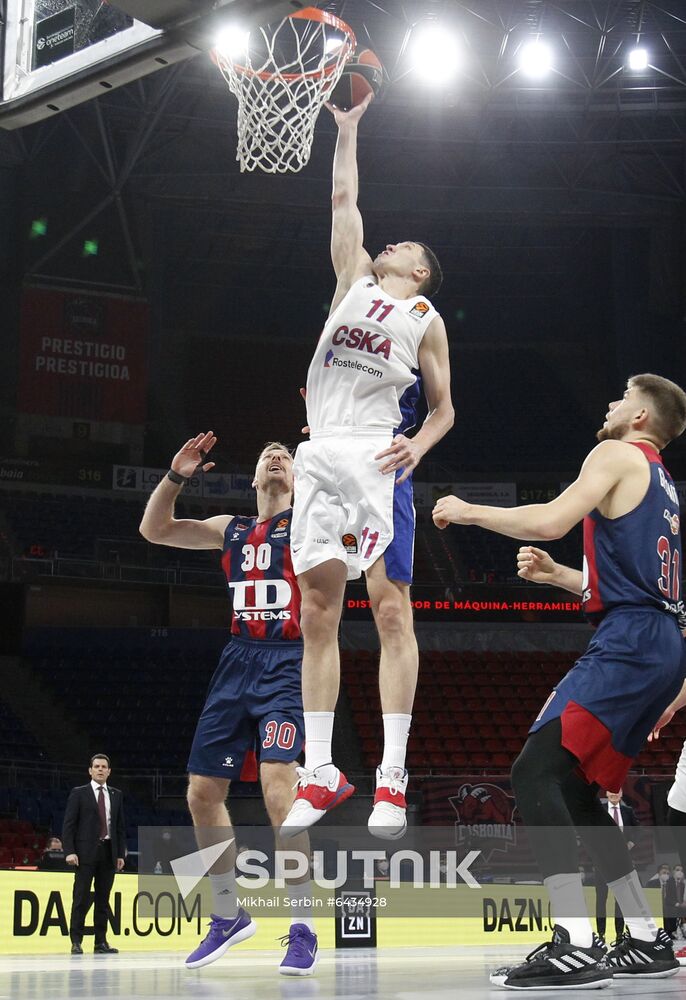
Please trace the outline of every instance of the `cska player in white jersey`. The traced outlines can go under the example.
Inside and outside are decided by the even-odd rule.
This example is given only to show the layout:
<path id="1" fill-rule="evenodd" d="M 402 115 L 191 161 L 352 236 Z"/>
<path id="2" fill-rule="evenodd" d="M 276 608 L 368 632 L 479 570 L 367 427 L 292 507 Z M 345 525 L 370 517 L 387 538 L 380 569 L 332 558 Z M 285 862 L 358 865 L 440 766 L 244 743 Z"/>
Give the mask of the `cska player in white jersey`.
<path id="1" fill-rule="evenodd" d="M 308 371 L 306 399 L 310 439 L 298 447 L 294 466 L 295 494 L 291 543 L 294 567 L 302 595 L 303 665 L 302 669 L 306 751 L 296 799 L 281 831 L 290 837 L 319 819 L 355 791 L 332 761 L 331 742 L 340 675 L 338 632 L 346 581 L 364 573 L 381 647 L 379 681 L 384 731 L 384 752 L 376 773 L 376 790 L 369 831 L 388 840 L 402 836 L 406 827 L 406 749 L 418 672 L 418 656 L 410 599 L 415 517 L 410 476 L 422 458 L 452 427 L 454 416 L 451 400 L 448 341 L 444 322 L 428 299 L 440 286 L 441 274 L 436 256 L 420 242 L 408 241 L 390 244 L 373 260 L 363 247 L 363 222 L 357 206 L 358 178 L 356 155 L 358 124 L 370 100 L 345 113 L 330 107 L 339 129 L 333 169 L 333 215 L 331 249 L 337 284 L 331 309 Z M 403 433 L 415 425 L 414 411 L 423 385 L 429 415 L 412 439 Z"/>

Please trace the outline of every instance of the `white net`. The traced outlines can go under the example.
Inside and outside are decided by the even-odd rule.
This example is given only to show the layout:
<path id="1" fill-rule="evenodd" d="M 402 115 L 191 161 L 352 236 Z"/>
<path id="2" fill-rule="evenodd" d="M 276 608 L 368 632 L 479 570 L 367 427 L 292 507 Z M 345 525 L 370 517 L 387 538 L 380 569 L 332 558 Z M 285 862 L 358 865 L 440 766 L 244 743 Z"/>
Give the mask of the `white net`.
<path id="1" fill-rule="evenodd" d="M 238 139 L 237 157 L 241 171 L 261 170 L 270 173 L 298 172 L 309 161 L 317 116 L 339 79 L 344 66 L 355 48 L 355 36 L 345 23 L 328 13 L 314 8 L 306 8 L 282 20 L 277 26 L 255 29 L 249 37 L 215 49 L 214 58 L 231 91 L 238 99 L 237 133 Z"/>

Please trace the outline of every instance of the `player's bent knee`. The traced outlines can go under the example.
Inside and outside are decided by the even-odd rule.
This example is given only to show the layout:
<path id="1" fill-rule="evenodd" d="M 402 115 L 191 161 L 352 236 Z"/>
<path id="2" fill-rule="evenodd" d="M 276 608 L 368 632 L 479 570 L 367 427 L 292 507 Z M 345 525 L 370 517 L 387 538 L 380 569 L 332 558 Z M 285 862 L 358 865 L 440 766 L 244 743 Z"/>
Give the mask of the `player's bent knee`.
<path id="1" fill-rule="evenodd" d="M 511 771 L 511 779 L 512 789 L 518 805 L 533 792 L 535 795 L 540 781 L 544 779 L 544 769 L 534 754 L 527 752 L 527 743 L 513 763 Z"/>
<path id="2" fill-rule="evenodd" d="M 226 779 L 215 778 L 208 776 L 190 774 L 186 797 L 189 809 L 193 817 L 201 816 L 214 810 L 225 802 L 230 782 Z"/>
<path id="3" fill-rule="evenodd" d="M 373 610 L 375 622 L 380 635 L 384 639 L 404 640 L 408 634 L 413 633 L 412 615 L 408 605 L 398 596 L 394 595 L 392 598 L 383 598 Z"/>
<path id="4" fill-rule="evenodd" d="M 309 600 L 303 602 L 301 609 L 301 631 L 306 641 L 315 642 L 326 641 L 337 635 L 339 617 L 335 610 L 322 601 Z"/>
<path id="5" fill-rule="evenodd" d="M 263 762 L 261 769 L 261 780 L 264 803 L 270 820 L 273 826 L 280 826 L 285 819 L 293 803 L 295 796 L 293 785 L 297 777 L 294 765 L 277 762 Z"/>

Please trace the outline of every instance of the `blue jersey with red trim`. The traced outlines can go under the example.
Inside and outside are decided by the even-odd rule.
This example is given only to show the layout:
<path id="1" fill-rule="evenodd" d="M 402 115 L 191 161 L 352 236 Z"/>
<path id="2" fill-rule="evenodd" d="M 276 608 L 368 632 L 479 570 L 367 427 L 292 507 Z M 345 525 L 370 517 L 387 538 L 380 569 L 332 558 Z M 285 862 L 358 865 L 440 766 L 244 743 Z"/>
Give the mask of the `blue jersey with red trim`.
<path id="1" fill-rule="evenodd" d="M 258 521 L 257 517 L 234 517 L 226 527 L 221 561 L 232 603 L 232 634 L 244 638 L 262 640 L 300 640 L 300 593 L 291 560 L 290 539 L 292 512 L 290 508 L 265 521 Z"/>
<path id="2" fill-rule="evenodd" d="M 609 609 L 621 606 L 653 606 L 683 619 L 684 604 L 681 598 L 681 547 L 679 502 L 675 486 L 660 457 L 650 446 L 631 442 L 643 452 L 650 464 L 650 482 L 645 496 L 635 509 L 617 518 L 609 519 L 594 510 L 584 520 L 583 605 L 585 615 L 596 624 Z"/>

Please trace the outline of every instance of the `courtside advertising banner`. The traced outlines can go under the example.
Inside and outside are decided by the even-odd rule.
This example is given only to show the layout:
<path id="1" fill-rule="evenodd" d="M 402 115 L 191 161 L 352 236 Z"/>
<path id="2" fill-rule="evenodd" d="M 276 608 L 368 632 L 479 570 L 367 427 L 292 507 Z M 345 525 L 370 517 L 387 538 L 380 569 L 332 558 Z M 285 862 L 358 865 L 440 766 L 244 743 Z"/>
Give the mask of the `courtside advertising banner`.
<path id="1" fill-rule="evenodd" d="M 255 491 L 252 485 L 253 475 L 234 473 L 211 473 L 192 475 L 184 487 L 184 494 L 218 500 L 226 499 L 250 503 L 255 503 Z M 151 493 L 167 473 L 168 469 L 122 465 L 114 465 L 112 473 L 112 488 L 118 491 Z"/>
<path id="2" fill-rule="evenodd" d="M 18 408 L 19 413 L 139 425 L 146 420 L 147 362 L 146 344 L 149 338 L 149 312 L 147 303 L 126 297 L 104 296 L 28 287 L 23 293 L 21 309 Z"/>

